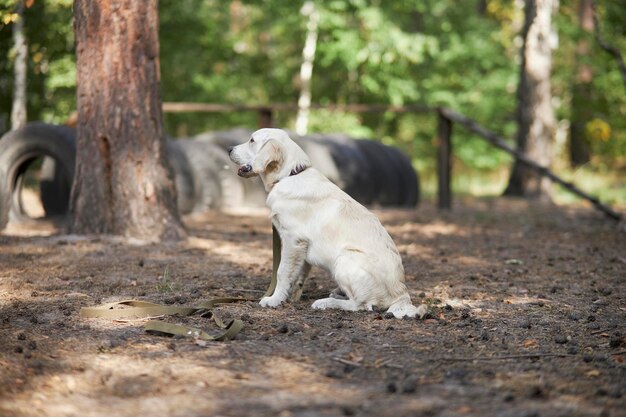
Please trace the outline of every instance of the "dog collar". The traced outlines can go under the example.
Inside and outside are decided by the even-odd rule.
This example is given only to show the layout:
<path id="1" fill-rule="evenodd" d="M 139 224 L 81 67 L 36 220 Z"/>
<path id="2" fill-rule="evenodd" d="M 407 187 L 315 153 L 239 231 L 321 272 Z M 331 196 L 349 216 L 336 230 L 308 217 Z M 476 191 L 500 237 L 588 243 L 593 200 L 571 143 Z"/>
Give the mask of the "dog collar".
<path id="1" fill-rule="evenodd" d="M 294 176 L 299 174 L 307 169 L 307 167 L 305 166 L 297 166 L 290 172 L 290 176 Z"/>

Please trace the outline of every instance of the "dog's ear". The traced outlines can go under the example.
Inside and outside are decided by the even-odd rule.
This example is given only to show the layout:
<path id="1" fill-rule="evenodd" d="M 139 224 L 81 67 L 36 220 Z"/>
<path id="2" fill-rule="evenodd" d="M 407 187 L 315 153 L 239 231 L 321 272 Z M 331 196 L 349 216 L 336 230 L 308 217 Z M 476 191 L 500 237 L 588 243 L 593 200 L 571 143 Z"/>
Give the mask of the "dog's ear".
<path id="1" fill-rule="evenodd" d="M 283 164 L 283 153 L 281 148 L 277 141 L 270 139 L 262 145 L 252 163 L 252 171 L 257 174 L 262 174 L 267 171 L 276 170 Z"/>

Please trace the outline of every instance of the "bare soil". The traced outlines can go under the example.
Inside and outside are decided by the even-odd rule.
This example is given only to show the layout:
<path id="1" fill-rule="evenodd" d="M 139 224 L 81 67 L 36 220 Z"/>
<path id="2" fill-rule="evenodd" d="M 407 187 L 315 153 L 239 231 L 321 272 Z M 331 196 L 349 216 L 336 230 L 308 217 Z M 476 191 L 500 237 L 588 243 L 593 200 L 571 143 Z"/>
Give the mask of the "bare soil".
<path id="1" fill-rule="evenodd" d="M 193 304 L 219 295 L 260 298 L 269 282 L 271 270 L 271 231 L 266 213 L 239 215 L 209 213 L 186 218 L 190 239 L 178 244 L 141 245 L 115 238 L 82 238 L 60 234 L 49 225 L 13 226 L 0 237 L 0 416 L 395 416 L 626 416 L 626 309 L 624 288 L 626 280 L 626 234 L 614 224 L 590 210 L 537 206 L 517 201 L 468 201 L 446 214 L 425 203 L 417 211 L 395 210 L 376 211 L 403 255 L 409 290 L 414 301 L 430 304 L 432 315 L 424 320 L 390 320 L 378 312 L 315 311 L 309 308 L 314 299 L 325 296 L 335 287 L 325 272 L 314 269 L 301 301 L 278 309 L 262 309 L 253 301 L 221 306 L 214 311 L 222 318 L 242 318 L 246 326 L 233 342 L 212 342 L 155 336 L 142 331 L 143 320 L 81 319 L 78 309 L 109 301 L 133 298 L 168 304 Z M 198 317 L 169 317 L 162 320 L 216 330 L 211 321 Z"/>

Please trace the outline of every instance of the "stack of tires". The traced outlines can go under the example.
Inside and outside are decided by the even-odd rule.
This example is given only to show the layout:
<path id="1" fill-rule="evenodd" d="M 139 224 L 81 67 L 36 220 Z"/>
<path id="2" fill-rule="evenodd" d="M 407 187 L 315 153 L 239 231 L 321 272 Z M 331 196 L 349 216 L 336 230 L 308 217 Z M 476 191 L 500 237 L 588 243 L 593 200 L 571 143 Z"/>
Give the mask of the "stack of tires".
<path id="1" fill-rule="evenodd" d="M 314 135 L 299 137 L 291 135 L 309 156 L 313 165 L 359 202 L 367 205 L 416 207 L 419 196 L 419 182 L 408 158 L 396 149 L 370 140 L 356 140 L 344 135 Z M 76 145 L 75 130 L 69 127 L 33 122 L 21 129 L 7 133 L 0 140 L 0 230 L 10 221 L 28 220 L 21 197 L 25 174 L 34 161 L 44 159 L 40 169 L 39 190 L 45 217 L 62 217 L 67 214 L 75 162 Z M 184 214 L 215 209 L 265 206 L 265 192 L 259 179 L 243 180 L 236 175 L 236 168 L 227 156 L 227 148 L 247 141 L 253 131 L 244 129 L 234 129 L 227 131 L 213 132 L 178 140 L 169 139 L 167 144 L 171 165 L 175 174 L 179 210 Z"/>
<path id="2" fill-rule="evenodd" d="M 362 204 L 376 206 L 415 207 L 419 201 L 419 180 L 409 158 L 396 148 L 384 145 L 375 141 L 363 139 L 356 139 L 340 134 L 316 134 L 305 136 L 299 136 L 290 131 L 290 136 L 300 145 L 309 156 L 313 166 L 319 170 L 333 182 Z M 244 129 L 234 129 L 226 131 L 210 132 L 194 137 L 195 140 L 214 143 L 223 149 L 248 141 L 253 131 Z"/>

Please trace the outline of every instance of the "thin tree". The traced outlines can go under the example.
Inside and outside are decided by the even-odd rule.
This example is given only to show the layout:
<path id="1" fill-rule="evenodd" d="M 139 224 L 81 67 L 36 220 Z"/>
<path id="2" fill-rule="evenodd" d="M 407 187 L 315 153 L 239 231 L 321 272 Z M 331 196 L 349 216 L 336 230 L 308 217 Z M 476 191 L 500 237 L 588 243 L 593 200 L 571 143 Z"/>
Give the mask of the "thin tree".
<path id="1" fill-rule="evenodd" d="M 22 0 L 17 0 L 15 12 L 16 17 L 13 23 L 12 30 L 15 56 L 14 63 L 14 83 L 13 98 L 11 110 L 11 129 L 16 130 L 22 127 L 26 124 L 27 118 L 26 93 L 27 89 L 27 72 L 28 46 L 24 31 L 24 18 L 25 2 Z"/>
<path id="2" fill-rule="evenodd" d="M 72 232 L 80 234 L 114 234 L 150 241 L 179 239 L 185 235 L 178 213 L 173 175 L 168 162 L 162 126 L 162 113 L 159 84 L 160 79 L 157 0 L 74 0 L 74 8 L 77 60 L 77 104 L 78 108 L 77 163 L 70 204 Z"/>
<path id="3" fill-rule="evenodd" d="M 569 149 L 571 166 L 576 167 L 584 164 L 590 161 L 590 144 L 585 130 L 586 125 L 593 117 L 592 83 L 593 79 L 593 70 L 589 61 L 591 50 L 591 39 L 594 31 L 593 6 L 593 0 L 579 0 L 579 8 L 578 13 L 580 30 L 587 36 L 582 37 L 577 43 L 575 54 L 576 72 L 571 88 L 572 98 L 572 113 L 570 129 L 570 138 Z"/>
<path id="4" fill-rule="evenodd" d="M 298 110 L 295 128 L 298 135 L 305 135 L 308 130 L 310 106 L 311 104 L 311 83 L 313 67 L 317 43 L 318 31 L 319 14 L 315 7 L 315 4 L 311 1 L 306 1 L 301 10 L 301 14 L 308 18 L 307 25 L 307 33 L 305 43 L 302 54 L 303 58 L 300 71 L 301 90 L 298 102 Z"/>
<path id="5" fill-rule="evenodd" d="M 544 166 L 549 166 L 552 160 L 552 145 L 555 128 L 555 117 L 551 102 L 551 87 L 550 78 L 552 63 L 552 51 L 555 39 L 552 26 L 552 16 L 558 5 L 557 0 L 525 0 L 524 14 L 525 19 L 522 31 L 523 43 L 521 54 L 520 80 L 517 93 L 518 101 L 517 118 L 518 124 L 517 149 L 531 159 Z M 514 164 L 505 195 L 541 198 L 548 198 L 549 181 L 517 160 Z"/>
<path id="6" fill-rule="evenodd" d="M 602 49 L 610 55 L 615 61 L 621 73 L 623 82 L 626 88 L 626 63 L 622 54 L 619 49 L 612 45 L 607 42 L 603 36 L 601 32 L 600 24 L 596 7 L 595 3 L 592 2 L 593 13 L 593 17 L 594 35 L 596 40 Z"/>

